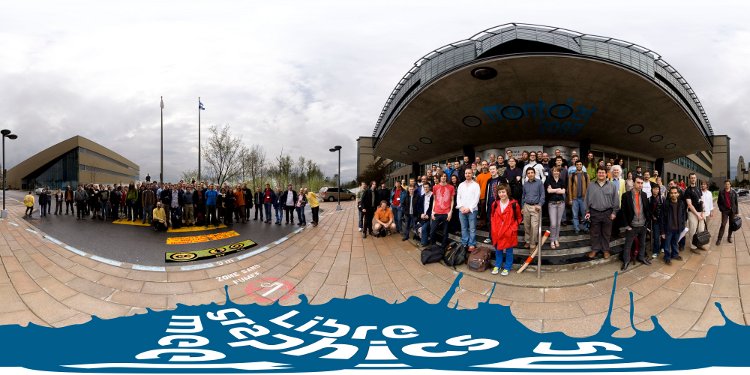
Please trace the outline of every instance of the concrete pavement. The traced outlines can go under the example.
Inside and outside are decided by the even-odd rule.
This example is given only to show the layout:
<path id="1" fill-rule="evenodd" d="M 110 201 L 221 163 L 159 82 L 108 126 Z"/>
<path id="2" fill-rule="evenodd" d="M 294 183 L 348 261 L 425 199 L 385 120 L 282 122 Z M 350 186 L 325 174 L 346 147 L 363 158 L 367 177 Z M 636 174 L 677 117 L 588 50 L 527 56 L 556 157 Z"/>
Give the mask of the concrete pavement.
<path id="1" fill-rule="evenodd" d="M 42 237 L 43 233 L 21 218 L 24 208 L 17 204 L 9 205 L 10 218 L 0 221 L 0 254 L 2 266 L 0 272 L 0 324 L 37 324 L 57 327 L 85 322 L 93 315 L 105 318 L 144 313 L 146 307 L 158 310 L 175 308 L 177 303 L 196 304 L 224 301 L 224 285 L 229 285 L 229 295 L 239 303 L 268 303 L 281 298 L 283 304 L 296 304 L 303 293 L 314 304 L 321 304 L 333 298 L 351 298 L 368 293 L 395 303 L 413 296 L 436 303 L 450 286 L 456 275 L 455 271 L 438 263 L 422 266 L 417 248 L 397 237 L 362 239 L 357 229 L 357 212 L 353 202 L 345 202 L 342 211 L 329 210 L 317 228 L 309 226 L 285 240 L 272 243 L 257 254 L 242 258 L 229 258 L 193 267 L 168 266 L 158 270 L 144 270 L 127 263 L 109 264 L 87 254 L 80 255 Z M 657 315 L 667 332 L 676 337 L 703 337 L 710 327 L 723 322 L 713 302 L 721 301 L 727 316 L 744 325 L 750 317 L 750 253 L 746 237 L 749 229 L 746 225 L 735 237 L 733 244 L 724 243 L 700 254 L 683 253 L 684 261 L 667 266 L 660 261 L 630 269 L 618 277 L 613 313 L 613 324 L 622 329 L 616 335 L 633 335 L 629 320 L 629 292 L 633 293 L 635 301 L 635 323 L 638 329 L 651 329 L 650 315 Z M 473 308 L 488 298 L 495 279 L 497 284 L 490 302 L 510 306 L 512 313 L 526 326 L 538 332 L 562 331 L 568 335 L 582 337 L 596 333 L 605 318 L 612 286 L 612 278 L 566 287 L 527 287 L 536 276 L 530 273 L 518 275 L 514 271 L 507 278 L 489 275 L 489 271 L 479 277 L 467 270 L 455 296 L 461 308 Z M 715 218 L 708 224 L 715 237 L 720 219 Z M 742 203 L 741 211 L 748 212 L 748 204 Z"/>

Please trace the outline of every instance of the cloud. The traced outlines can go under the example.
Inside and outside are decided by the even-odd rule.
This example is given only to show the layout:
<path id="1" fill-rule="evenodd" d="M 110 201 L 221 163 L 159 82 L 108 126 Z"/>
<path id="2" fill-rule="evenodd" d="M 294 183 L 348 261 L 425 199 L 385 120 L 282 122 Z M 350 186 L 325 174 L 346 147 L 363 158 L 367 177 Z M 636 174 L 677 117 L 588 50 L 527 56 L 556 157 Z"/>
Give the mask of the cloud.
<path id="1" fill-rule="evenodd" d="M 729 3 L 705 9 L 674 2 L 637 1 L 627 4 L 598 4 L 594 10 L 587 2 L 535 2 L 531 4 L 437 1 L 358 3 L 338 1 L 217 2 L 192 2 L 138 1 L 118 3 L 90 1 L 59 3 L 51 1 L 39 3 L 15 2 L 6 5 L 0 15 L 0 108 L 3 126 L 11 129 L 21 137 L 8 146 L 7 158 L 10 166 L 53 144 L 80 133 L 139 164 L 143 175 L 159 176 L 159 96 L 164 96 L 165 178 L 175 181 L 183 170 L 197 168 L 198 95 L 208 109 L 200 114 L 205 138 L 210 124 L 230 124 L 233 133 L 242 136 L 246 144 L 262 144 L 271 159 L 281 151 L 315 160 L 330 177 L 337 171 L 338 159 L 327 150 L 334 145 L 342 145 L 342 180 L 352 180 L 356 172 L 356 137 L 370 135 L 386 99 L 398 81 L 418 58 L 445 44 L 467 38 L 483 29 L 512 21 L 545 24 L 632 41 L 657 51 L 687 78 L 703 102 L 717 133 L 732 136 L 732 166 L 740 153 L 750 158 L 750 146 L 745 146 L 748 109 L 742 101 L 748 92 L 748 73 L 743 64 L 750 59 L 750 39 L 744 17 L 747 6 Z"/>

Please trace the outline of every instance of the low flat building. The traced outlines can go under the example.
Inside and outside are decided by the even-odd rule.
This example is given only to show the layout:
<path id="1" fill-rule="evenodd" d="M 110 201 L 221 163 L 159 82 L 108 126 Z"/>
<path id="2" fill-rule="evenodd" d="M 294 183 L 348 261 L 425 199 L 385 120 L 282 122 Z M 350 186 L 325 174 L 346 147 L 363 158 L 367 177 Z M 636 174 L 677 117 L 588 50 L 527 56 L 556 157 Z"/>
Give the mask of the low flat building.
<path id="1" fill-rule="evenodd" d="M 39 187 L 62 188 L 68 185 L 75 187 L 80 184 L 96 183 L 101 184 L 126 184 L 139 179 L 139 166 L 128 159 L 109 149 L 99 144 L 81 136 L 74 136 L 35 154 L 7 171 L 8 186 L 14 189 L 29 190 Z"/>

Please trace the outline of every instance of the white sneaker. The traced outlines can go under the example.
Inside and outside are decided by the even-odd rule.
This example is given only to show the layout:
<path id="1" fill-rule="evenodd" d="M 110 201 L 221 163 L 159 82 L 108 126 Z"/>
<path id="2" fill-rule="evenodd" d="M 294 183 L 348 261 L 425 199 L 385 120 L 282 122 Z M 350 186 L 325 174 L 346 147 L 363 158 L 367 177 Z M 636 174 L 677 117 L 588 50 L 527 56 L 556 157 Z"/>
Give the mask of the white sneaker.
<path id="1" fill-rule="evenodd" d="M 361 232 L 362 230 L 362 228 L 358 228 L 358 231 Z"/>
<path id="2" fill-rule="evenodd" d="M 491 270 L 491 274 L 496 275 L 499 273 L 499 269 L 498 267 L 494 267 L 492 271 Z"/>
<path id="3" fill-rule="evenodd" d="M 488 238 L 483 241 L 485 244 L 489 244 L 491 243 L 491 239 Z"/>
<path id="4" fill-rule="evenodd" d="M 501 273 L 502 276 L 507 276 L 509 275 L 509 271 L 505 269 L 503 269 L 503 271 Z"/>

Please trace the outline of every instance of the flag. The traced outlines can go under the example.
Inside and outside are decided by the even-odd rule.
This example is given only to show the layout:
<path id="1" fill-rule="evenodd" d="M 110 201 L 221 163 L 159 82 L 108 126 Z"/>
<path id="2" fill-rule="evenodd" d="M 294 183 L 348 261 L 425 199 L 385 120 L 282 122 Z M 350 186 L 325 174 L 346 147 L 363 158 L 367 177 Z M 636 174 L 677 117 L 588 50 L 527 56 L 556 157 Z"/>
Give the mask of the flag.
<path id="1" fill-rule="evenodd" d="M 199 101 L 199 110 L 205 110 L 205 108 L 202 102 Z"/>
<path id="2" fill-rule="evenodd" d="M 163 97 L 161 97 L 160 106 L 161 109 L 164 109 L 164 106 Z"/>

